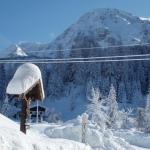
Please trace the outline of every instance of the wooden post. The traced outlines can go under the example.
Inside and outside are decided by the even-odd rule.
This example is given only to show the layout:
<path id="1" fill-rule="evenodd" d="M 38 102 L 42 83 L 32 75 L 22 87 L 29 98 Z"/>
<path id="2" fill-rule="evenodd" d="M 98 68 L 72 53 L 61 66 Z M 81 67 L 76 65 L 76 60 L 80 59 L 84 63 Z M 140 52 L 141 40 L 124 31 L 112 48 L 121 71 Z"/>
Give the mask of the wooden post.
<path id="1" fill-rule="evenodd" d="M 36 123 L 40 122 L 39 121 L 38 114 L 39 116 L 38 104 L 38 99 L 37 101 L 37 105 L 36 118 Z"/>
<path id="2" fill-rule="evenodd" d="M 21 114 L 20 127 L 20 131 L 21 131 L 26 134 L 26 126 L 27 112 L 27 102 L 26 98 L 23 98 L 22 101 L 22 107 Z"/>

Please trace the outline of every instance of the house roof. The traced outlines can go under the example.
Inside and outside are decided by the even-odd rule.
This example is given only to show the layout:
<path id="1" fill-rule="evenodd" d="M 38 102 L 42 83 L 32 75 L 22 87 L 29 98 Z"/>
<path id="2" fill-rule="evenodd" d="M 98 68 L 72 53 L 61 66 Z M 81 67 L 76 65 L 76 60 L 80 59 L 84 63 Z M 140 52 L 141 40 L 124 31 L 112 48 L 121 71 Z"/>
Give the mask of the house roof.
<path id="1" fill-rule="evenodd" d="M 38 109 L 41 111 L 45 111 L 46 109 L 46 108 L 42 106 L 38 106 Z M 37 110 L 37 106 L 34 106 L 29 109 L 32 111 L 36 111 Z"/>

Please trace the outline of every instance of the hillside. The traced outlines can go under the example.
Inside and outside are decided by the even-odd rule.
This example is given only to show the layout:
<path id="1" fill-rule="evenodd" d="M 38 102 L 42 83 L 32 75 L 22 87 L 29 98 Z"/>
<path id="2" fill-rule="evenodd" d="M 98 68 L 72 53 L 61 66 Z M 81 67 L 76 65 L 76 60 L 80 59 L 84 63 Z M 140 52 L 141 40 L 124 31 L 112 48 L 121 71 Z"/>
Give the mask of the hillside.
<path id="1" fill-rule="evenodd" d="M 80 18 L 77 22 L 73 24 L 52 42 L 47 44 L 25 43 L 19 43 L 18 46 L 13 45 L 6 49 L 5 55 L 0 56 L 6 59 L 11 59 L 13 58 L 18 59 L 47 58 L 57 58 L 84 57 L 100 56 L 140 54 L 144 54 L 149 53 L 150 45 L 143 45 L 141 43 L 150 43 L 150 21 L 141 18 L 120 10 L 114 9 L 97 9 L 87 13 Z M 91 63 L 85 64 L 86 63 L 59 64 L 38 64 L 42 72 L 45 92 L 46 92 L 46 99 L 45 104 L 49 107 L 54 107 L 58 113 L 62 113 L 63 119 L 70 119 L 83 112 L 86 108 L 86 89 L 89 82 L 92 82 L 93 86 L 99 88 L 104 97 L 108 95 L 111 83 L 114 85 L 117 93 L 117 99 L 123 106 L 130 105 L 133 107 L 141 106 L 145 106 L 145 97 L 148 90 L 150 78 L 150 63 L 147 61 L 141 61 L 135 62 L 132 62 Z M 12 76 L 19 64 L 0 64 L 0 79 L 1 85 L 0 92 L 3 101 L 5 97 L 5 89 L 8 82 L 12 77 Z M 112 47 L 107 48 L 107 46 L 116 46 L 118 45 L 126 45 L 126 46 L 114 48 Z M 64 109 L 60 107 L 64 101 L 63 106 L 67 106 L 65 110 L 66 114 L 63 113 Z M 128 46 L 128 44 L 141 44 L 136 46 Z M 104 47 L 102 48 L 85 49 L 91 47 L 100 47 Z M 71 50 L 76 48 L 85 48 L 81 50 Z M 73 101 L 74 107 L 72 111 L 71 104 Z M 73 113 L 68 117 L 66 117 L 69 112 Z M 54 102 L 59 103 L 55 106 Z M 78 105 L 82 106 L 80 110 Z M 64 50 L 62 51 L 54 51 L 56 50 Z M 19 45 L 19 53 L 18 51 L 18 47 Z M 61 101 L 54 101 L 59 100 Z"/>

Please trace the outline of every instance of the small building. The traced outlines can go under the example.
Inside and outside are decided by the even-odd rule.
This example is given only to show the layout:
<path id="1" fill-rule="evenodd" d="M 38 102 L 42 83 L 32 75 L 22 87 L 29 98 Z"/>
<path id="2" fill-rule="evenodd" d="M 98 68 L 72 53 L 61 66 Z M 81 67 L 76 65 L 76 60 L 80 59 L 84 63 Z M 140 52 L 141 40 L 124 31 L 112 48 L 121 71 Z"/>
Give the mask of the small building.
<path id="1" fill-rule="evenodd" d="M 43 106 L 39 106 L 41 105 L 37 106 L 34 106 L 30 107 L 30 118 L 29 118 L 31 122 L 35 122 L 38 116 L 38 122 L 42 122 L 45 117 L 46 113 L 46 108 Z M 38 111 L 38 115 L 37 117 L 37 113 Z"/>

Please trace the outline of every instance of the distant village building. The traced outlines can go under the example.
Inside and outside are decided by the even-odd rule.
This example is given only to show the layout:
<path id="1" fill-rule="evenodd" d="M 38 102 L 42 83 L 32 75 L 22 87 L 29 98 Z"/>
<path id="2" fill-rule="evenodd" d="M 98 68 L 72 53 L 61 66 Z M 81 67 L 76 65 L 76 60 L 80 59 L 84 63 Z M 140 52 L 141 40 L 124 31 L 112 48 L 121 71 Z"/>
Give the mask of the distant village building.
<path id="1" fill-rule="evenodd" d="M 43 120 L 44 118 L 45 120 L 46 112 L 46 108 L 43 106 L 39 106 L 41 105 L 37 106 L 30 107 L 30 118 L 29 118 L 31 122 L 35 122 L 37 118 L 37 110 L 38 112 L 38 122 L 42 122 Z"/>

